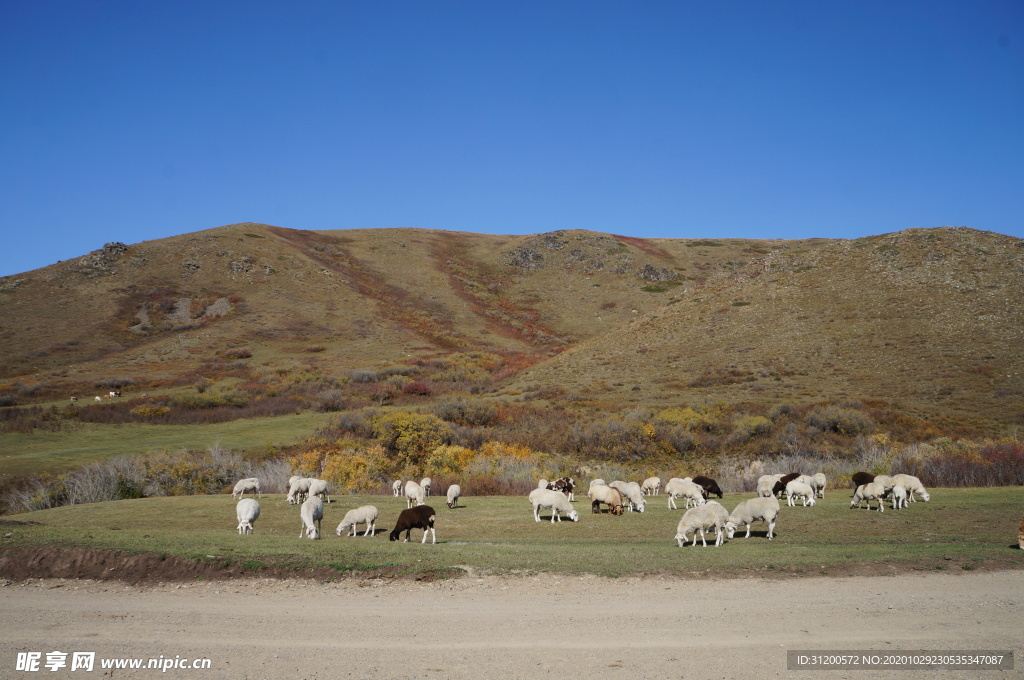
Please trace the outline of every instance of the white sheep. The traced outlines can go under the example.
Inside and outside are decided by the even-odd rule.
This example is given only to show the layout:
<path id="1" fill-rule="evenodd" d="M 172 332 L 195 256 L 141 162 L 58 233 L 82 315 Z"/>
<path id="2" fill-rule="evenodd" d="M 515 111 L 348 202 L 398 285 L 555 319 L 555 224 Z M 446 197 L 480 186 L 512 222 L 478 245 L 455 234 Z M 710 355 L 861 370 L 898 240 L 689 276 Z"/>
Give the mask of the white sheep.
<path id="1" fill-rule="evenodd" d="M 329 485 L 327 481 L 313 478 L 310 477 L 308 490 L 307 492 L 309 496 L 320 496 L 326 503 L 330 503 L 329 493 L 328 495 Z"/>
<path id="2" fill-rule="evenodd" d="M 549 482 L 546 478 L 541 478 L 538 482 L 537 487 L 535 488 L 542 489 L 546 489 L 549 483 Z"/>
<path id="3" fill-rule="evenodd" d="M 728 510 L 717 501 L 709 500 L 705 504 L 705 506 L 711 506 L 713 510 L 719 514 L 721 521 L 721 530 L 723 531 L 730 514 Z M 719 531 L 719 529 L 713 529 L 715 532 Z"/>
<path id="4" fill-rule="evenodd" d="M 423 490 L 425 496 L 428 497 L 431 495 L 431 491 L 432 481 L 430 477 L 425 477 L 421 480 L 420 485 Z"/>
<path id="5" fill-rule="evenodd" d="M 893 476 L 894 482 L 904 487 L 907 492 L 909 502 L 916 502 L 915 493 L 919 494 L 926 503 L 930 500 L 930 496 L 921 482 L 916 476 L 905 474 L 898 474 Z"/>
<path id="6" fill-rule="evenodd" d="M 616 487 L 622 494 L 624 501 L 628 501 L 629 511 L 635 510 L 641 513 L 645 511 L 646 502 L 639 484 L 635 482 L 629 482 L 620 487 Z"/>
<path id="7" fill-rule="evenodd" d="M 860 508 L 862 502 L 867 502 L 868 509 L 870 509 L 870 501 L 875 500 L 878 505 L 877 510 L 884 513 L 884 506 L 883 497 L 885 493 L 885 487 L 881 484 L 872 482 L 858 486 L 851 502 L 851 508 L 855 507 Z"/>
<path id="8" fill-rule="evenodd" d="M 300 517 L 301 521 L 300 538 L 305 534 L 309 539 L 318 539 L 320 535 L 321 524 L 323 516 L 323 502 L 318 496 L 312 496 L 302 503 L 300 510 Z"/>
<path id="9" fill-rule="evenodd" d="M 308 495 L 311 479 L 297 476 L 292 476 L 289 481 L 289 490 L 287 496 L 287 500 L 289 504 L 299 504 L 303 502 Z"/>
<path id="10" fill-rule="evenodd" d="M 827 480 L 825 474 L 820 472 L 813 475 L 813 484 L 810 485 L 815 489 L 817 497 L 824 498 L 824 491 L 827 485 Z"/>
<path id="11" fill-rule="evenodd" d="M 894 509 L 906 508 L 908 503 L 906 490 L 901 484 L 897 484 L 891 489 L 892 507 Z"/>
<path id="12" fill-rule="evenodd" d="M 803 506 L 805 507 L 809 505 L 813 507 L 815 503 L 814 496 L 814 491 L 810 485 L 797 479 L 787 483 L 785 492 L 788 506 L 795 506 L 795 499 L 799 497 L 803 498 Z"/>
<path id="13" fill-rule="evenodd" d="M 596 478 L 591 481 L 589 485 L 588 492 L 589 496 L 589 488 L 592 488 L 596 485 L 600 485 L 605 486 L 607 485 L 604 479 Z"/>
<path id="14" fill-rule="evenodd" d="M 882 486 L 886 495 L 888 494 L 896 483 L 894 477 L 889 475 L 876 475 L 873 482 Z"/>
<path id="15" fill-rule="evenodd" d="M 551 522 L 560 521 L 559 512 L 563 513 L 574 522 L 578 522 L 578 514 L 569 501 L 566 495 L 561 492 L 547 489 L 534 489 L 529 495 L 529 499 L 532 504 L 536 523 L 541 521 L 539 512 L 541 508 L 550 508 L 552 512 Z"/>
<path id="16" fill-rule="evenodd" d="M 404 486 L 401 480 L 395 480 L 392 485 L 393 495 L 395 497 L 400 497 L 402 493 L 403 487 Z"/>
<path id="17" fill-rule="evenodd" d="M 774 496 L 774 486 L 785 475 L 779 474 L 775 474 L 773 475 L 762 475 L 758 480 L 756 488 L 757 494 L 760 497 Z"/>
<path id="18" fill-rule="evenodd" d="M 592 511 L 595 515 L 600 512 L 600 504 L 605 503 L 609 508 L 610 513 L 614 515 L 621 515 L 623 511 L 623 501 L 621 492 L 619 490 L 607 485 L 601 485 L 595 484 L 589 489 L 588 494 L 591 501 Z"/>
<path id="19" fill-rule="evenodd" d="M 642 492 L 646 495 L 654 495 L 656 496 L 660 494 L 661 480 L 658 476 L 645 479 L 641 485 Z"/>
<path id="20" fill-rule="evenodd" d="M 701 535 L 702 546 L 706 547 L 705 533 L 706 529 L 714 529 L 716 533 L 716 546 L 720 546 L 723 541 L 723 533 L 722 529 L 728 517 L 724 519 L 718 509 L 720 505 L 716 503 L 712 504 L 707 503 L 701 506 L 688 509 L 679 521 L 675 537 L 678 547 L 683 547 L 689 532 L 693 530 L 693 545 L 696 545 L 698 530 Z"/>
<path id="21" fill-rule="evenodd" d="M 232 495 L 233 499 L 238 498 L 244 495 L 244 493 L 251 491 L 258 495 L 261 499 L 260 482 L 258 478 L 246 478 L 237 482 L 233 490 Z"/>
<path id="22" fill-rule="evenodd" d="M 750 526 L 755 521 L 765 521 L 768 525 L 767 539 L 773 540 L 775 523 L 780 509 L 778 499 L 773 496 L 749 499 L 738 504 L 730 514 L 725 526 L 726 536 L 731 540 L 734 536 L 736 528 L 742 525 L 746 525 L 746 538 L 750 538 Z"/>
<path id="23" fill-rule="evenodd" d="M 256 500 L 249 498 L 240 500 L 236 506 L 236 514 L 238 521 L 237 529 L 239 534 L 253 534 L 253 525 L 260 514 L 260 505 Z"/>
<path id="24" fill-rule="evenodd" d="M 410 479 L 405 486 L 405 496 L 407 500 L 407 509 L 412 507 L 415 505 L 425 505 L 425 493 L 421 485 Z"/>
<path id="25" fill-rule="evenodd" d="M 458 484 L 453 484 L 448 487 L 446 497 L 447 495 L 447 504 L 450 509 L 454 509 L 457 505 L 458 501 L 461 496 L 461 488 Z"/>
<path id="26" fill-rule="evenodd" d="M 349 536 L 357 536 L 357 525 L 366 523 L 367 527 L 364 536 L 370 536 L 374 535 L 375 527 L 375 523 L 379 517 L 379 510 L 374 506 L 370 505 L 366 505 L 348 511 L 337 528 L 336 533 L 340 537 L 346 530 L 350 530 Z"/>
<path id="27" fill-rule="evenodd" d="M 673 478 L 665 487 L 666 494 L 668 495 L 668 507 L 672 509 L 678 509 L 675 503 L 675 498 L 685 498 L 684 508 L 688 508 L 691 502 L 698 507 L 705 504 L 705 500 L 702 488 L 693 482 L 682 479 Z"/>

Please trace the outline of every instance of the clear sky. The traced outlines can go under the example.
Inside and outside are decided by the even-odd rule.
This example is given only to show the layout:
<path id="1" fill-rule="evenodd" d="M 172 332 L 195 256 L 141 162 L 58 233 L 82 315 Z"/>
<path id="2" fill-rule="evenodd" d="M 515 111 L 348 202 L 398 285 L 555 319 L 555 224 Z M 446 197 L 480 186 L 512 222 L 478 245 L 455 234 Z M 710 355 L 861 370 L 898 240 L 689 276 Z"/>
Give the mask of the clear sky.
<path id="1" fill-rule="evenodd" d="M 802 0 L 543 1 L 347 0 L 284 2 L 205 0 L 0 0 L 0 275 L 10 275 L 80 256 L 111 241 L 134 243 L 248 220 L 302 229 L 409 227 L 520 235 L 575 227 L 646 237 L 857 237 L 915 227 L 962 225 L 1024 237 L 1024 3 L 1019 0 Z"/>

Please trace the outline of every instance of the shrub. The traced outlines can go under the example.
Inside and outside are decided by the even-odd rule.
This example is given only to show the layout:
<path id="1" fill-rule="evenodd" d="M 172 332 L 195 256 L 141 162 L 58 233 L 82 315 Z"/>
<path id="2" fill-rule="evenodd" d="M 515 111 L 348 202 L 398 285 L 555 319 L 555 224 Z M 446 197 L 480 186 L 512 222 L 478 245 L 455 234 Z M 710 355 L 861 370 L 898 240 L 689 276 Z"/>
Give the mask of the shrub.
<path id="1" fill-rule="evenodd" d="M 246 348 L 230 348 L 222 351 L 220 354 L 221 357 L 231 359 L 245 359 L 253 357 L 250 349 Z"/>
<path id="2" fill-rule="evenodd" d="M 764 434 L 770 431 L 772 423 L 768 418 L 761 416 L 744 415 L 738 418 L 734 422 L 734 428 L 732 434 L 732 438 L 737 441 L 745 441 L 759 435 Z"/>
<path id="3" fill-rule="evenodd" d="M 404 394 L 420 396 L 428 396 L 432 394 L 432 390 L 425 382 L 419 381 L 414 381 L 408 383 L 402 387 L 402 391 Z"/>
<path id="4" fill-rule="evenodd" d="M 816 407 L 807 415 L 807 423 L 811 427 L 824 432 L 834 432 L 844 435 L 852 436 L 869 432 L 874 428 L 874 422 L 865 414 L 856 410 L 834 406 L 824 408 Z"/>

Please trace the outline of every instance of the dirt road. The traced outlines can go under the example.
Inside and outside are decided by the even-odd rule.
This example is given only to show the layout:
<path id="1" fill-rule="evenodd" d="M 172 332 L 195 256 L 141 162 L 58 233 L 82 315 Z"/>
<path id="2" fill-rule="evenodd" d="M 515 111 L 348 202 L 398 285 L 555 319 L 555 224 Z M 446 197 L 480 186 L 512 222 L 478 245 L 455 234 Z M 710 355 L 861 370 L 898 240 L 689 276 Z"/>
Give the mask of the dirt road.
<path id="1" fill-rule="evenodd" d="M 604 579 L 593 577 L 473 577 L 432 583 L 356 581 L 326 584 L 258 579 L 176 585 L 130 586 L 114 582 L 40 580 L 0 587 L 0 678 L 67 677 L 298 679 L 357 678 L 603 678 L 854 678 L 895 677 L 891 671 L 786 671 L 786 649 L 883 650 L 1007 649 L 1021 655 L 1024 644 L 1024 571 L 973 574 L 746 580 Z M 53 652 L 96 651 L 95 671 L 16 672 L 17 652 Z M 100 658 L 168 659 L 210 659 L 210 670 L 100 670 Z M 1021 677 L 1024 672 L 933 671 L 927 678 Z"/>

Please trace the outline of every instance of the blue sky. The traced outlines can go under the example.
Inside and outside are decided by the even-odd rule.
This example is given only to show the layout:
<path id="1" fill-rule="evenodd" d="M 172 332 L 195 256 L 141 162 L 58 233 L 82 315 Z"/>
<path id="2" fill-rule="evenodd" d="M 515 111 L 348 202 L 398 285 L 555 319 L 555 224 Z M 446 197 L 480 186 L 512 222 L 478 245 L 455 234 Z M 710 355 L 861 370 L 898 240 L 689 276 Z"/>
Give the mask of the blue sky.
<path id="1" fill-rule="evenodd" d="M 616 2 L 403 0 L 306 2 L 0 0 L 0 230 L 0 275 L 11 275 L 82 255 L 111 241 L 135 243 L 249 220 L 299 229 L 415 227 L 516 235 L 576 227 L 646 237 L 851 238 L 915 227 L 963 225 L 1024 237 L 1024 2 L 1010 1 L 731 1 Z"/>

